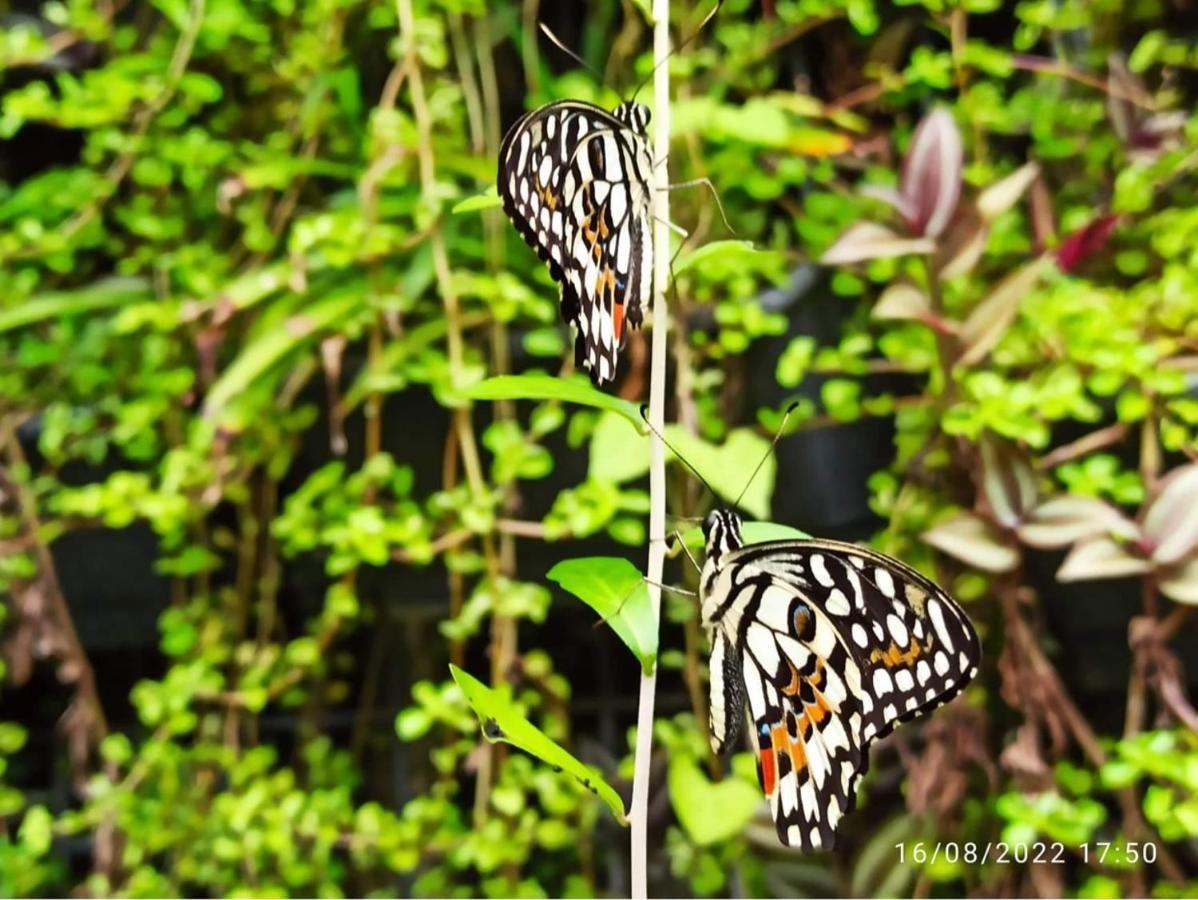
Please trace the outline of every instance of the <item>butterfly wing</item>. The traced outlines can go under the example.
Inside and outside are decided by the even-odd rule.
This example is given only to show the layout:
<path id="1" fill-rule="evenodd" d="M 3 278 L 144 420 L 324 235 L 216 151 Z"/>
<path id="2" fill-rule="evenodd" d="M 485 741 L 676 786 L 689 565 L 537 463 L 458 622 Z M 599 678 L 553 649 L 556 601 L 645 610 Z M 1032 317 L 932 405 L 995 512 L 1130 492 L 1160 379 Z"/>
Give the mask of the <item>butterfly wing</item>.
<path id="1" fill-rule="evenodd" d="M 906 564 L 857 545 L 831 541 L 782 541 L 751 545 L 726 553 L 719 562 L 730 584 L 763 584 L 755 605 L 739 608 L 735 597 L 724 609 L 723 618 L 743 633 L 744 679 L 762 754 L 759 770 L 783 843 L 794 843 L 790 826 L 796 819 L 812 830 L 809 836 L 801 827 L 797 836 L 804 849 L 830 845 L 836 820 L 854 806 L 857 783 L 868 767 L 868 745 L 899 724 L 952 699 L 975 676 L 980 659 L 980 642 L 965 613 L 948 594 Z M 799 640 L 803 650 L 814 655 L 815 663 L 784 641 L 777 640 L 777 650 L 796 665 L 800 700 L 810 695 L 806 683 L 833 672 L 846 687 L 850 702 L 839 704 L 839 719 L 857 754 L 846 753 L 837 758 L 839 778 L 817 782 L 813 792 L 799 795 L 800 816 L 795 817 L 784 802 L 791 788 L 780 780 L 787 743 L 778 732 L 779 721 L 789 729 L 787 694 L 777 683 L 787 670 L 769 671 L 772 661 L 764 631 L 779 636 L 788 624 L 793 636 L 814 621 L 813 637 L 824 635 L 818 642 Z M 824 704 L 817 695 L 816 704 L 805 702 L 795 715 L 818 716 Z M 752 653 L 753 635 L 763 650 Z M 799 610 L 812 610 L 813 617 L 798 616 Z M 839 697 L 830 684 L 826 696 Z"/>
<path id="2" fill-rule="evenodd" d="M 712 648 L 709 667 L 710 676 L 709 683 L 710 700 L 709 713 L 709 732 L 712 749 L 718 755 L 725 753 L 736 743 L 744 717 L 744 681 L 741 669 L 743 663 L 740 652 L 721 631 L 711 635 Z"/>
<path id="3" fill-rule="evenodd" d="M 910 566 L 865 547 L 834 541 L 804 541 L 754 545 L 737 552 L 759 552 L 757 566 L 795 584 L 833 618 L 851 645 L 862 669 L 864 727 L 863 736 L 867 742 L 885 736 L 898 724 L 952 700 L 976 674 L 981 657 L 980 642 L 964 611 L 947 593 Z"/>
<path id="4" fill-rule="evenodd" d="M 732 648 L 739 648 L 740 672 L 758 746 L 758 777 L 770 804 L 780 842 L 808 850 L 832 846 L 835 827 L 851 804 L 851 790 L 864 756 L 861 737 L 860 674 L 852 652 L 830 618 L 789 585 L 761 572 L 742 568 L 730 589 L 729 604 L 716 632 Z"/>
<path id="5" fill-rule="evenodd" d="M 498 186 L 506 213 L 529 244 L 549 263 L 551 275 L 562 285 L 562 315 L 576 330 L 575 358 L 599 385 L 614 378 L 617 358 L 628 328 L 640 325 L 651 294 L 651 239 L 649 229 L 649 206 L 652 195 L 652 169 L 646 141 L 608 113 L 587 103 L 563 101 L 529 112 L 510 129 L 501 147 Z"/>

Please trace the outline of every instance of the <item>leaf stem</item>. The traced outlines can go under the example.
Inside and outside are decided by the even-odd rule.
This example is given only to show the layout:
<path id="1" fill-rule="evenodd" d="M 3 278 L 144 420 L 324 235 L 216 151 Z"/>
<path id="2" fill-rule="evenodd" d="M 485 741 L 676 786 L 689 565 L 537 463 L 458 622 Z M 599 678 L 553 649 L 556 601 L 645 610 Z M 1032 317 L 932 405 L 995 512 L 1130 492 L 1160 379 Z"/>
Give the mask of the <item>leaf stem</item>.
<path id="1" fill-rule="evenodd" d="M 664 566 L 666 481 L 665 474 L 665 449 L 658 434 L 663 430 L 668 330 L 665 288 L 669 275 L 669 191 L 655 191 L 653 198 L 653 249 L 654 253 L 653 316 L 649 403 L 649 420 L 655 432 L 651 444 L 650 471 L 650 513 L 647 575 L 651 605 L 656 619 L 660 622 L 661 583 Z M 641 674 L 638 710 L 631 809 L 631 897 L 647 898 L 647 821 L 656 679 L 656 666 L 652 674 Z M 657 183 L 668 184 L 668 160 L 670 125 L 669 90 L 669 66 L 663 63 L 669 52 L 669 0 L 653 0 L 654 36 L 655 153 L 660 162 L 654 175 Z"/>

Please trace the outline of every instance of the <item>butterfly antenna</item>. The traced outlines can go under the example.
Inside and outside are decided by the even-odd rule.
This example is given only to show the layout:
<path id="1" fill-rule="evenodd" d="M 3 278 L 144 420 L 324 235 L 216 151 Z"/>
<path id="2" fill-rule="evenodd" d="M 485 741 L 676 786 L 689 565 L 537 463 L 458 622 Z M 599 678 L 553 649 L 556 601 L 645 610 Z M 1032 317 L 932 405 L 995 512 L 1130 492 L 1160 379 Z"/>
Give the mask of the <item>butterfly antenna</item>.
<path id="1" fill-rule="evenodd" d="M 723 0 L 716 0 L 715 5 L 698 26 L 691 34 L 656 63 L 648 75 L 637 87 L 630 98 L 635 99 L 636 95 L 652 80 L 658 68 L 667 61 L 676 53 L 687 46 L 698 36 L 717 13 L 722 5 Z"/>
<path id="2" fill-rule="evenodd" d="M 784 431 L 787 421 L 799 404 L 797 400 L 788 406 L 768 449 L 751 473 L 748 480 L 732 506 L 739 507 L 740 502 L 767 459 L 771 457 Z"/>
<path id="3" fill-rule="evenodd" d="M 538 23 L 540 29 L 544 34 L 556 47 L 575 61 L 594 76 L 601 85 L 603 81 L 603 76 L 581 57 L 562 42 L 544 22 Z"/>
<path id="4" fill-rule="evenodd" d="M 653 424 L 649 419 L 648 414 L 648 404 L 642 404 L 640 408 L 641 417 L 645 422 L 648 427 L 677 458 L 692 472 L 710 493 L 714 496 L 715 492 L 695 467 L 679 453 Z"/>

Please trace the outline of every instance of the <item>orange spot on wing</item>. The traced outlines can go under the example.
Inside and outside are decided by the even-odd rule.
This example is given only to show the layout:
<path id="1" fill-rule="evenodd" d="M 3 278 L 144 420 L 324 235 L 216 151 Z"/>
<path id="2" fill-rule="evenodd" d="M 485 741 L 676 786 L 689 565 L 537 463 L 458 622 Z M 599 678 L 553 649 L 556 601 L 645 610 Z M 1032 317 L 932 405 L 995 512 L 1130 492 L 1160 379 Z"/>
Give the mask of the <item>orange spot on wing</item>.
<path id="1" fill-rule="evenodd" d="M 925 648 L 913 636 L 909 646 L 904 650 L 900 649 L 893 640 L 885 651 L 874 649 L 870 655 L 870 663 L 876 663 L 880 662 L 887 668 L 894 668 L 901 665 L 912 665 L 922 654 Z M 931 645 L 931 639 L 929 635 L 928 650 Z"/>
<path id="2" fill-rule="evenodd" d="M 618 302 L 614 305 L 613 314 L 613 322 L 615 339 L 619 341 L 622 336 L 624 321 L 624 304 Z"/>
<path id="3" fill-rule="evenodd" d="M 784 725 L 778 725 L 771 729 L 771 740 L 774 753 L 787 753 L 790 758 L 793 772 L 801 772 L 807 765 L 805 746 L 801 737 L 792 741 Z"/>
<path id="4" fill-rule="evenodd" d="M 773 795 L 777 785 L 777 768 L 775 751 L 772 747 L 760 751 L 759 756 L 762 786 L 766 795 Z"/>
<path id="5" fill-rule="evenodd" d="M 791 661 L 787 660 L 789 666 L 792 674 L 790 683 L 781 689 L 784 694 L 790 696 L 796 695 L 800 688 L 800 677 L 798 672 Z"/>

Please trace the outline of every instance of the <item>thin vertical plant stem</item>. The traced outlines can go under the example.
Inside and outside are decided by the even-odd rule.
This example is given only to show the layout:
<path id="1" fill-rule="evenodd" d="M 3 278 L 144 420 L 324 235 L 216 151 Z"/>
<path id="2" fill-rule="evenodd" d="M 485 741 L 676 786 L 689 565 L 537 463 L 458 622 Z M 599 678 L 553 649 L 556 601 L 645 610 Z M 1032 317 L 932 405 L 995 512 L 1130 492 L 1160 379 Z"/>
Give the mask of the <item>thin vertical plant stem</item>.
<path id="1" fill-rule="evenodd" d="M 654 191 L 653 208 L 654 291 L 649 409 L 649 420 L 655 432 L 651 439 L 649 548 L 647 570 L 650 599 L 655 618 L 660 622 L 661 583 L 664 566 L 666 485 L 664 445 L 658 436 L 664 427 L 664 412 L 668 327 L 665 289 L 669 274 L 669 192 Z M 648 829 L 647 822 L 656 680 L 656 670 L 641 677 L 634 762 L 635 766 L 630 816 L 631 830 L 631 897 L 647 898 Z M 669 0 L 653 0 L 655 73 L 654 80 L 655 111 L 654 154 L 660 162 L 654 175 L 656 184 L 669 184 L 668 159 L 670 127 L 669 87 L 669 67 L 663 63 L 669 52 Z"/>

